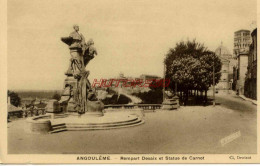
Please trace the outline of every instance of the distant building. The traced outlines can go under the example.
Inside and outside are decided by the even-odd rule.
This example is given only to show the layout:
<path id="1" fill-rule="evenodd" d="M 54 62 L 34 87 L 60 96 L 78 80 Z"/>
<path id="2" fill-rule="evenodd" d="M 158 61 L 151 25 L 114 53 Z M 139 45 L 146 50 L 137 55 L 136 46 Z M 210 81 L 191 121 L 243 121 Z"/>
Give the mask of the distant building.
<path id="1" fill-rule="evenodd" d="M 20 118 L 23 116 L 23 109 L 21 107 L 17 107 L 11 104 L 9 95 L 8 98 L 7 103 L 8 101 L 7 105 L 8 117 L 8 119 L 11 118 L 15 117 Z"/>
<path id="2" fill-rule="evenodd" d="M 47 104 L 49 100 L 50 99 L 42 98 L 40 99 L 36 97 L 37 98 L 28 97 L 26 98 L 21 98 L 21 103 L 22 107 L 26 107 L 26 108 L 33 105 L 35 106 Z M 38 107 L 41 108 L 41 107 L 42 106 Z"/>
<path id="3" fill-rule="evenodd" d="M 237 94 L 239 94 L 244 95 L 245 89 L 244 87 L 245 83 L 247 70 L 248 62 L 249 47 L 251 43 L 252 40 L 251 39 L 250 31 L 248 30 L 239 30 L 234 33 L 234 57 L 237 61 L 237 64 L 234 66 L 233 71 L 233 82 L 232 89 L 235 90 L 236 90 Z"/>
<path id="4" fill-rule="evenodd" d="M 150 75 L 142 74 L 140 77 L 140 79 L 147 80 L 160 79 L 162 79 L 158 76 L 154 75 Z"/>
<path id="5" fill-rule="evenodd" d="M 142 84 L 147 80 L 161 79 L 161 77 L 154 75 L 147 75 L 143 74 L 139 77 L 133 78 L 135 77 L 127 77 L 122 73 L 121 72 L 117 78 L 113 78 L 107 79 L 110 81 L 114 79 L 115 80 L 127 80 L 127 82 L 121 81 L 118 82 L 120 83 L 114 82 L 112 82 L 112 86 L 111 88 L 118 92 L 122 91 L 122 90 L 128 94 L 130 94 L 142 92 L 147 92 L 151 89 L 148 87 L 141 87 L 137 85 L 137 81 L 138 81 Z M 137 86 L 133 86 L 132 82 L 135 81 L 136 85 Z M 124 83 L 125 85 L 123 85 Z M 126 87 L 124 86 L 126 85 Z"/>
<path id="6" fill-rule="evenodd" d="M 231 55 L 227 48 L 222 45 L 222 42 L 220 46 L 215 50 L 215 54 L 219 57 L 222 63 L 222 67 L 220 73 L 221 71 L 221 77 L 218 84 L 216 86 L 217 89 L 222 90 L 227 90 L 231 89 L 232 83 L 231 81 L 232 79 L 233 78 L 229 77 L 230 73 L 232 73 L 232 66 L 231 68 L 230 63 L 232 59 L 232 53 Z"/>
<path id="7" fill-rule="evenodd" d="M 245 96 L 256 100 L 257 98 L 257 29 L 254 29 L 252 33 L 251 32 L 252 40 L 252 44 L 250 45 L 248 57 L 248 63 L 246 79 L 245 88 Z"/>
<path id="8" fill-rule="evenodd" d="M 238 60 L 237 77 L 237 81 L 236 90 L 238 93 L 239 94 L 244 95 L 244 88 L 246 76 L 248 63 L 248 52 L 240 52 L 238 55 Z"/>
<path id="9" fill-rule="evenodd" d="M 238 74 L 237 76 L 238 72 L 238 66 L 236 65 L 234 66 L 233 67 L 233 79 L 232 86 L 232 90 L 236 91 L 237 79 L 238 81 Z"/>
<path id="10" fill-rule="evenodd" d="M 21 104 L 25 106 L 26 105 L 32 104 L 32 103 L 34 99 L 35 98 L 29 97 L 25 98 L 21 98 Z"/>
<path id="11" fill-rule="evenodd" d="M 251 43 L 251 39 L 250 32 L 249 30 L 239 30 L 234 33 L 234 48 L 233 52 L 235 57 L 237 57 L 238 56 L 240 52 L 247 52 L 249 51 L 249 47 Z"/>

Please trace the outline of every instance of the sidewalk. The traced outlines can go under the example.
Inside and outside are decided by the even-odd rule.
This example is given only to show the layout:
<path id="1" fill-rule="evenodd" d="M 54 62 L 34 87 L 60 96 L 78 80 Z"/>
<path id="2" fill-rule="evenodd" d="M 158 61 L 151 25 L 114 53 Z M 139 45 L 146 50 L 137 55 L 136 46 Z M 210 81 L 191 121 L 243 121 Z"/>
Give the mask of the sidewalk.
<path id="1" fill-rule="evenodd" d="M 254 105 L 257 105 L 257 100 L 255 100 L 248 98 L 243 95 L 239 95 L 239 97 L 240 97 L 244 100 L 252 102 Z"/>

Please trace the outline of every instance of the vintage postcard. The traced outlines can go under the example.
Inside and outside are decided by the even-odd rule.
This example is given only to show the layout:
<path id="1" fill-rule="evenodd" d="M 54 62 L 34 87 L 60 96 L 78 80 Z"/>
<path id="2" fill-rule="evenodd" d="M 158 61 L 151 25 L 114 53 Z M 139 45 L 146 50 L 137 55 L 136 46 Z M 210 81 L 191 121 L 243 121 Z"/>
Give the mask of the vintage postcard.
<path id="1" fill-rule="evenodd" d="M 163 163 L 260 163 L 259 144 L 259 117 L 257 112 L 259 105 L 257 59 L 257 0 L 105 0 L 11 0 L 5 1 L 1 0 L 1 66 L 1 126 L 0 163 L 17 163 L 22 164 L 43 163 Z"/>

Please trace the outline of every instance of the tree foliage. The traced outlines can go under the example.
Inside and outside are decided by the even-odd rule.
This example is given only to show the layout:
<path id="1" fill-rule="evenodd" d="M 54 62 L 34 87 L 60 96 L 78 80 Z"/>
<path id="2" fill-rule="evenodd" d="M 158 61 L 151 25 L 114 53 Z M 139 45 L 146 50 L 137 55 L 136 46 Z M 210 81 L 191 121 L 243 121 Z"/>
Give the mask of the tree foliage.
<path id="1" fill-rule="evenodd" d="M 10 97 L 10 103 L 15 106 L 17 107 L 20 106 L 21 102 L 21 99 L 18 95 L 18 94 L 12 91 L 7 90 L 9 91 L 6 93 L 8 93 L 8 97 Z"/>
<path id="2" fill-rule="evenodd" d="M 158 89 L 153 89 L 147 92 L 145 92 L 133 93 L 133 95 L 138 97 L 142 100 L 142 104 L 161 104 L 163 101 L 163 94 L 162 90 Z"/>
<path id="3" fill-rule="evenodd" d="M 163 91 L 162 93 L 163 85 L 162 87 L 163 83 L 163 79 L 157 80 L 156 79 L 151 82 L 149 88 L 150 86 L 150 90 L 147 92 L 142 92 L 134 93 L 132 94 L 138 97 L 142 100 L 142 104 L 161 104 L 163 101 Z"/>
<path id="4" fill-rule="evenodd" d="M 55 99 L 59 101 L 61 99 L 61 95 L 57 92 L 56 91 L 52 98 L 53 99 Z"/>
<path id="5" fill-rule="evenodd" d="M 110 98 L 106 98 L 101 101 L 106 105 L 115 104 L 127 104 L 133 101 L 127 97 L 126 96 L 122 94 L 119 96 L 117 95 L 119 94 L 115 94 Z"/>
<path id="6" fill-rule="evenodd" d="M 215 85 L 219 82 L 221 75 L 220 71 L 221 69 L 221 60 L 216 56 L 214 52 L 208 50 L 204 45 L 197 42 L 194 39 L 193 41 L 181 42 L 177 43 L 175 47 L 170 49 L 166 57 L 164 62 L 166 66 L 166 78 L 172 79 L 172 82 L 177 82 L 178 91 L 181 91 L 187 94 L 189 90 L 207 91 L 212 84 L 213 86 L 213 65 L 215 68 Z M 173 89 L 175 88 L 171 87 Z"/>

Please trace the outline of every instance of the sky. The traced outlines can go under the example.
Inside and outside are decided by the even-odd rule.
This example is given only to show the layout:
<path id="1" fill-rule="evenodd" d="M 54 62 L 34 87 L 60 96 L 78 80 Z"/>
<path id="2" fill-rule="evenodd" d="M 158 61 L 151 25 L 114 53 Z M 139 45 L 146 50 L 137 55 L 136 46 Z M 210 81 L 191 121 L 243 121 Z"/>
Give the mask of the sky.
<path id="1" fill-rule="evenodd" d="M 252 30 L 252 22 L 256 20 L 256 0 L 162 0 L 46 0 L 8 0 L 7 13 L 7 39 L 7 53 L 8 89 L 19 90 L 58 90 L 63 88 L 63 82 L 66 77 L 64 73 L 68 68 L 70 56 L 68 46 L 59 39 L 68 36 L 73 30 L 72 25 L 78 24 L 81 32 L 87 40 L 93 38 L 98 54 L 85 68 L 91 72 L 89 78 L 91 82 L 95 78 L 108 78 L 115 77 L 122 73 L 127 76 L 137 77 L 143 74 L 147 74 L 163 76 L 163 60 L 169 49 L 174 47 L 177 42 L 195 39 L 200 42 L 213 51 L 222 43 L 232 54 L 234 32 L 241 29 L 247 29 Z"/>

